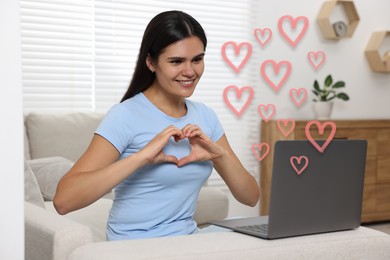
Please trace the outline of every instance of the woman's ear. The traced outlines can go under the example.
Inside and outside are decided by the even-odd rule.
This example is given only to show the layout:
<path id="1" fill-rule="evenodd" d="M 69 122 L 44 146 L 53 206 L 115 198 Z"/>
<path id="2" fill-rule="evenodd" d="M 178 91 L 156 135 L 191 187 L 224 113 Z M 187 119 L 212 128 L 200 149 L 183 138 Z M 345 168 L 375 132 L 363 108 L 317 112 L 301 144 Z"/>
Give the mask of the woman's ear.
<path id="1" fill-rule="evenodd" d="M 149 54 L 148 54 L 146 58 L 146 65 L 151 72 L 153 73 L 155 72 L 155 68 L 153 63 L 153 59 L 151 58 Z"/>

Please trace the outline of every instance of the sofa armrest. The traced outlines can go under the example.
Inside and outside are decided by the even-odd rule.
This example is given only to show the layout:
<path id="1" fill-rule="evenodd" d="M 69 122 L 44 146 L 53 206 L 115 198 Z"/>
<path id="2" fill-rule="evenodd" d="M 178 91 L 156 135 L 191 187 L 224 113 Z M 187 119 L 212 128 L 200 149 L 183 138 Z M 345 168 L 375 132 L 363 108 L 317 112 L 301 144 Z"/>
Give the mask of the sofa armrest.
<path id="1" fill-rule="evenodd" d="M 93 242 L 93 238 L 91 230 L 87 227 L 58 215 L 56 215 L 42 208 L 36 206 L 28 202 L 25 202 L 25 259 L 32 260 L 65 260 L 72 251 L 80 246 Z"/>
<path id="2" fill-rule="evenodd" d="M 199 196 L 196 210 L 194 216 L 195 221 L 196 221 L 198 226 L 205 224 L 209 221 L 223 219 L 227 218 L 229 205 L 228 195 L 224 192 L 217 188 L 208 186 L 204 186 L 201 190 Z"/>

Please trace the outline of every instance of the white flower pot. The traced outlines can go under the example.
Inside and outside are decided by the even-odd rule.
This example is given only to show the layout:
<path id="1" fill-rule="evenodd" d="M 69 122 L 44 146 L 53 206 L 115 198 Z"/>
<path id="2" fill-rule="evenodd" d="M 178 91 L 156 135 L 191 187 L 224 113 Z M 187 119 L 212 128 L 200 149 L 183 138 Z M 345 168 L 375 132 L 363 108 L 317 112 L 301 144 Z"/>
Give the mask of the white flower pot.
<path id="1" fill-rule="evenodd" d="M 313 107 L 315 115 L 318 120 L 326 120 L 330 118 L 332 112 L 333 106 L 333 102 L 330 102 L 318 101 L 313 103 Z"/>

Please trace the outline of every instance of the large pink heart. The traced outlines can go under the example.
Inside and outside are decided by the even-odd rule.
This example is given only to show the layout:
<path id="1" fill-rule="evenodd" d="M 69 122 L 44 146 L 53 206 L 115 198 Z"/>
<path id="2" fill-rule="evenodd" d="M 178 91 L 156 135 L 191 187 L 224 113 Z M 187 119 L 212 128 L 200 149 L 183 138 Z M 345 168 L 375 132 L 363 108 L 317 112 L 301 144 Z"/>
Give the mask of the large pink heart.
<path id="1" fill-rule="evenodd" d="M 239 88 L 238 87 L 234 85 L 230 85 L 224 89 L 223 94 L 224 101 L 227 105 L 236 115 L 241 116 L 244 111 L 245 111 L 252 100 L 254 95 L 254 91 L 252 87 L 246 86 Z M 243 92 L 248 92 L 249 94 L 246 101 L 244 103 L 240 109 L 236 109 L 229 99 L 228 94 L 230 91 L 234 91 L 237 99 L 241 99 Z"/>
<path id="2" fill-rule="evenodd" d="M 307 91 L 305 88 L 301 88 L 297 89 L 295 88 L 293 88 L 289 90 L 290 97 L 294 103 L 298 108 L 307 100 Z"/>
<path id="3" fill-rule="evenodd" d="M 273 104 L 269 104 L 265 105 L 264 104 L 260 104 L 259 106 L 258 104 L 258 113 L 259 113 L 261 117 L 265 122 L 266 123 L 274 116 L 276 112 L 276 108 Z"/>
<path id="4" fill-rule="evenodd" d="M 321 153 L 323 153 L 326 148 L 329 144 L 333 138 L 336 132 L 336 125 L 334 122 L 328 121 L 321 124 L 319 121 L 313 120 L 309 122 L 308 122 L 305 127 L 305 133 L 307 138 L 317 150 Z M 321 146 L 315 141 L 311 135 L 310 130 L 311 125 L 316 125 L 318 129 L 319 134 L 322 135 L 324 134 L 324 131 L 327 126 L 331 126 L 331 131 L 325 142 Z"/>
<path id="5" fill-rule="evenodd" d="M 308 51 L 307 57 L 309 61 L 309 62 L 315 70 L 319 70 L 317 69 L 325 62 L 326 56 L 324 52 L 323 51 L 311 52 L 313 51 L 309 52 Z"/>
<path id="6" fill-rule="evenodd" d="M 244 42 L 237 45 L 237 43 L 232 41 L 231 41 L 224 43 L 221 50 L 223 59 L 224 59 L 231 68 L 237 73 L 241 70 L 248 60 L 252 52 L 252 45 L 248 42 Z M 242 49 L 246 47 L 246 52 L 243 58 L 237 67 L 231 60 L 231 58 L 227 57 L 226 50 L 230 46 L 234 48 L 234 52 L 235 56 L 239 56 Z"/>
<path id="7" fill-rule="evenodd" d="M 253 144 L 251 148 L 254 155 L 256 157 L 258 161 L 262 161 L 268 154 L 270 150 L 268 143 L 262 143 L 258 144 Z M 264 151 L 262 150 L 265 149 Z"/>
<path id="8" fill-rule="evenodd" d="M 291 15 L 286 15 L 281 17 L 280 18 L 278 22 L 278 27 L 279 31 L 284 38 L 291 46 L 295 47 L 302 38 L 307 30 L 308 29 L 309 21 L 307 17 L 303 16 L 299 16 L 294 19 Z M 284 23 L 285 21 L 289 22 L 290 25 L 293 30 L 297 30 L 296 29 L 298 23 L 303 23 L 303 26 L 301 30 L 297 36 L 293 39 L 294 37 L 288 35 L 285 30 L 284 27 Z"/>
<path id="9" fill-rule="evenodd" d="M 295 171 L 298 175 L 301 175 L 303 171 L 307 168 L 309 161 L 308 157 L 304 156 L 298 156 L 300 157 L 295 156 L 291 156 L 293 157 L 290 157 L 290 163 Z M 303 164 L 301 164 L 302 159 L 303 160 L 306 162 Z"/>
<path id="10" fill-rule="evenodd" d="M 293 119 L 279 119 L 278 118 L 277 123 L 278 128 L 284 136 L 285 137 L 286 137 L 294 130 L 295 126 L 295 120 Z"/>
<path id="11" fill-rule="evenodd" d="M 256 28 L 254 31 L 254 35 L 256 39 L 260 44 L 263 47 L 268 43 L 272 36 L 272 30 L 268 28 L 260 29 L 262 28 Z"/>
<path id="12" fill-rule="evenodd" d="M 265 81 L 277 92 L 278 92 L 281 87 L 285 83 L 291 72 L 291 63 L 288 61 L 283 61 L 277 62 L 274 60 L 267 60 L 262 63 L 261 68 L 261 74 Z M 286 70 L 280 81 L 278 83 L 274 83 L 267 74 L 266 69 L 267 65 L 272 65 L 273 70 L 275 74 L 279 74 L 279 72 L 282 66 L 286 68 Z"/>

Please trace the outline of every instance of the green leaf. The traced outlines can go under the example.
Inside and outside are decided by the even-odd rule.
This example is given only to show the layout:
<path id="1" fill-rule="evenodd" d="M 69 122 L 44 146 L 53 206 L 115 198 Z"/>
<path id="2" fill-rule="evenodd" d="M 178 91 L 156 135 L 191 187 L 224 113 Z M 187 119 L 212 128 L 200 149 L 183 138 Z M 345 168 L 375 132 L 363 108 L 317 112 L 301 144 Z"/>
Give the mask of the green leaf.
<path id="1" fill-rule="evenodd" d="M 336 95 L 335 91 L 330 91 L 327 95 L 327 99 L 326 100 L 328 101 L 333 100 L 336 96 Z"/>
<path id="2" fill-rule="evenodd" d="M 317 91 L 313 90 L 312 91 L 317 97 L 319 94 Z"/>
<path id="3" fill-rule="evenodd" d="M 324 83 L 326 87 L 328 87 L 332 85 L 333 80 L 331 75 L 328 75 L 326 78 Z"/>
<path id="4" fill-rule="evenodd" d="M 349 96 L 345 93 L 339 93 L 338 95 L 337 93 L 337 98 L 339 98 L 345 101 L 349 100 Z"/>
<path id="5" fill-rule="evenodd" d="M 322 90 L 320 89 L 319 84 L 317 80 L 315 80 L 314 85 L 314 89 L 318 91 L 319 92 Z"/>
<path id="6" fill-rule="evenodd" d="M 332 87 L 333 88 L 340 88 L 345 86 L 345 82 L 341 81 L 339 81 L 335 83 Z"/>

